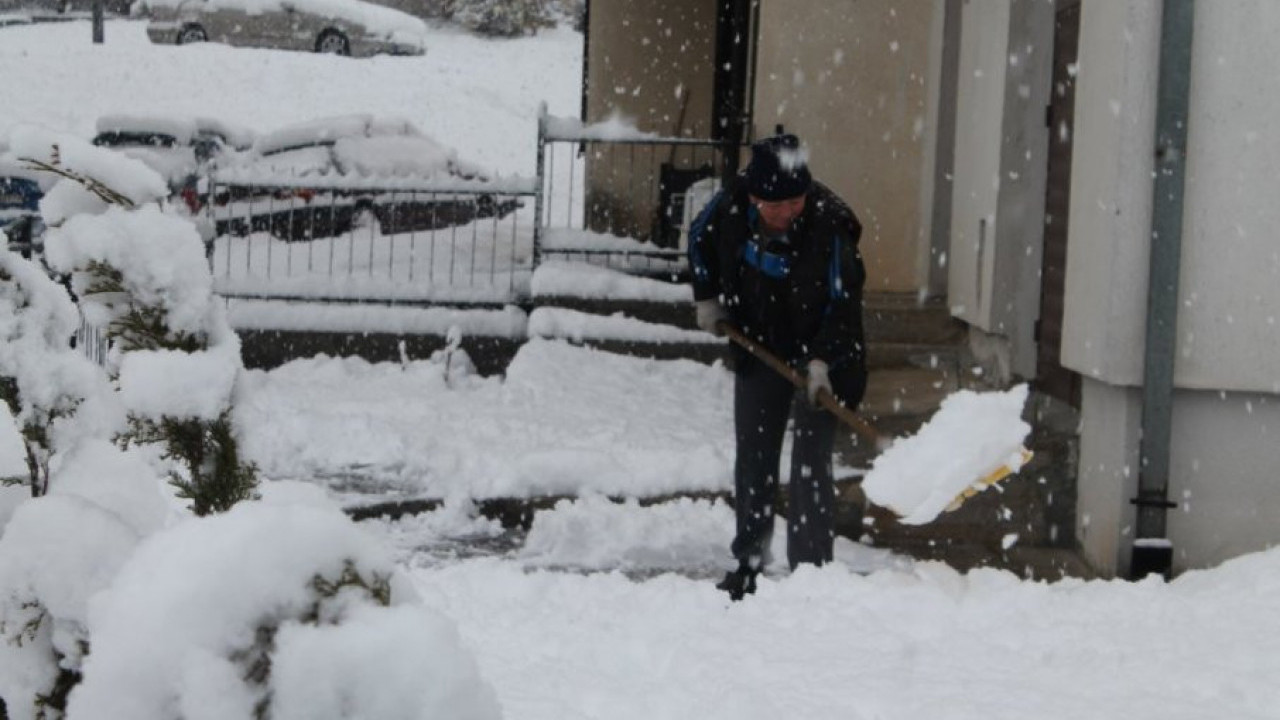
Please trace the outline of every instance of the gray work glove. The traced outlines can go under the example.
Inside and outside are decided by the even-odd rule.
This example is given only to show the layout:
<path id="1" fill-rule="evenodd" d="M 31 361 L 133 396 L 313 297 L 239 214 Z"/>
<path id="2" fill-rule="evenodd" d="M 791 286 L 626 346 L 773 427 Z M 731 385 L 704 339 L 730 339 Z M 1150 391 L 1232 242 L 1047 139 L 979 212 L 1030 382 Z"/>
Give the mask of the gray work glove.
<path id="1" fill-rule="evenodd" d="M 696 318 L 696 324 L 701 330 L 721 337 L 724 333 L 716 326 L 722 321 L 727 321 L 729 317 L 725 307 L 716 299 L 709 299 L 695 302 Z"/>
<path id="2" fill-rule="evenodd" d="M 829 374 L 829 368 L 826 362 L 815 358 L 808 363 L 807 372 L 806 392 L 809 403 L 816 406 L 819 392 L 825 389 L 829 394 L 833 392 Z"/>

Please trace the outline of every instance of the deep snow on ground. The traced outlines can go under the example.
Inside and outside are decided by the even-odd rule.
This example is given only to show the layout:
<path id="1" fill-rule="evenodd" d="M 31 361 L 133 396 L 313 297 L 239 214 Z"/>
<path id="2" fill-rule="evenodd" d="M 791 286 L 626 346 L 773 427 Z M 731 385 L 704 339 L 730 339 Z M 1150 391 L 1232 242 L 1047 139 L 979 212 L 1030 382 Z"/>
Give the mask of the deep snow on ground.
<path id="1" fill-rule="evenodd" d="M 145 21 L 112 21 L 105 26 L 105 44 L 91 45 L 89 23 L 75 22 L 4 28 L 0 41 L 0 139 L 18 123 L 36 123 L 90 138 L 101 115 L 209 116 L 265 132 L 281 126 L 320 117 L 356 113 L 403 116 L 459 155 L 502 174 L 534 175 L 538 104 L 545 101 L 552 114 L 577 116 L 580 98 L 582 36 L 565 29 L 545 30 L 535 36 L 512 41 L 486 39 L 452 29 L 434 28 L 428 37 L 428 52 L 422 57 L 381 57 L 354 59 L 303 53 L 229 47 L 214 43 L 186 46 L 151 45 L 145 34 Z"/>
<path id="2" fill-rule="evenodd" d="M 408 496 L 455 497 L 539 496 L 584 492 L 645 496 L 688 490 L 723 490 L 729 488 L 732 440 L 728 401 L 732 379 L 726 370 L 689 361 L 664 362 L 620 356 L 535 338 L 520 349 L 503 379 L 456 372 L 447 377 L 444 359 L 412 361 L 406 364 L 370 364 L 362 360 L 324 358 L 296 361 L 269 373 L 250 371 L 235 416 L 244 436 L 243 451 L 271 477 L 323 477 L 335 490 Z"/>

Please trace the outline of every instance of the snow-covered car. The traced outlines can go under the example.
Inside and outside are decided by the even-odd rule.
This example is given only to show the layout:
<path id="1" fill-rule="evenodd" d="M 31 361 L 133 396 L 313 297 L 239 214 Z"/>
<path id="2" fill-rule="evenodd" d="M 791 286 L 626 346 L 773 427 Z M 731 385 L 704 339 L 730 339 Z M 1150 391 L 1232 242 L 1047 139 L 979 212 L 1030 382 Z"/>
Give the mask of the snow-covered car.
<path id="1" fill-rule="evenodd" d="M 43 232 L 44 228 L 39 211 L 39 201 L 58 179 L 55 175 L 30 168 L 0 145 L 0 233 L 4 234 L 9 245 L 15 249 L 27 251 Z"/>
<path id="2" fill-rule="evenodd" d="M 389 234 L 433 229 L 466 223 L 478 218 L 503 217 L 519 206 L 514 200 L 499 200 L 485 188 L 489 175 L 404 120 L 379 118 L 363 114 L 327 118 L 283 128 L 260 137 L 249 155 L 242 157 L 240 163 L 215 173 L 214 202 L 223 208 L 216 211 L 218 234 L 246 234 L 252 231 L 268 231 L 282 239 L 299 240 L 338 235 L 357 227 L 376 226 L 381 232 Z"/>
<path id="3" fill-rule="evenodd" d="M 112 149 L 139 160 L 158 172 L 164 178 L 175 195 L 180 196 L 194 212 L 202 205 L 205 193 L 203 185 L 204 177 L 214 166 L 227 162 L 235 153 L 249 151 L 254 141 L 254 133 L 247 129 L 209 118 L 182 119 L 178 118 L 116 115 L 100 117 L 96 125 L 96 134 L 92 141 L 94 145 Z"/>
<path id="4" fill-rule="evenodd" d="M 399 55 L 421 55 L 425 53 L 426 24 L 420 19 L 398 10 L 358 0 L 143 0 L 143 12 L 151 16 L 146 32 L 153 43 L 180 45 L 214 40 L 229 45 L 306 51 L 363 57 L 380 54 Z"/>

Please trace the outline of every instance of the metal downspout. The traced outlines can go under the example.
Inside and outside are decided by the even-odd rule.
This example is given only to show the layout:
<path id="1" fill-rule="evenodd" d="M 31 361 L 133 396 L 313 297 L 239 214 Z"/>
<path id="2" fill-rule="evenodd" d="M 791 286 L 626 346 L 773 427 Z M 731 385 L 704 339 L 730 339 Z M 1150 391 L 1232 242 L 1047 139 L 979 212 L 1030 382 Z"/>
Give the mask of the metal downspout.
<path id="1" fill-rule="evenodd" d="M 1137 506 L 1136 531 L 1130 566 L 1130 577 L 1134 580 L 1155 572 L 1169 578 L 1172 567 L 1172 545 L 1166 533 L 1167 510 L 1177 505 L 1168 501 L 1178 298 L 1183 214 L 1194 0 L 1163 0 L 1158 83 L 1151 242 L 1142 406 L 1138 496 L 1131 501 Z"/>

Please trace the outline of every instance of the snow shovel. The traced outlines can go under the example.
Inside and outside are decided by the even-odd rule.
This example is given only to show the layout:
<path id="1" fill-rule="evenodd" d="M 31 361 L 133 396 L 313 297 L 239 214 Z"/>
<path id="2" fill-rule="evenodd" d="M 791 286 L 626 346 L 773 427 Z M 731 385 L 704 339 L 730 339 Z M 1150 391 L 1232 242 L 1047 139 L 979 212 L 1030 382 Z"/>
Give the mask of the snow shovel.
<path id="1" fill-rule="evenodd" d="M 726 321 L 719 321 L 717 326 L 728 338 L 787 379 L 801 391 L 807 391 L 807 381 L 805 376 L 783 361 L 769 350 L 753 340 L 736 327 Z M 817 404 L 830 412 L 862 438 L 874 444 L 877 451 L 884 452 L 892 441 L 882 434 L 866 420 L 841 403 L 833 394 L 825 389 L 820 389 L 816 397 Z M 1021 460 L 1017 468 L 1003 464 L 969 484 L 951 500 L 944 510 L 953 511 L 961 506 L 965 500 L 994 485 L 1015 472 L 1031 458 L 1033 453 L 1023 446 L 1019 452 Z"/>

